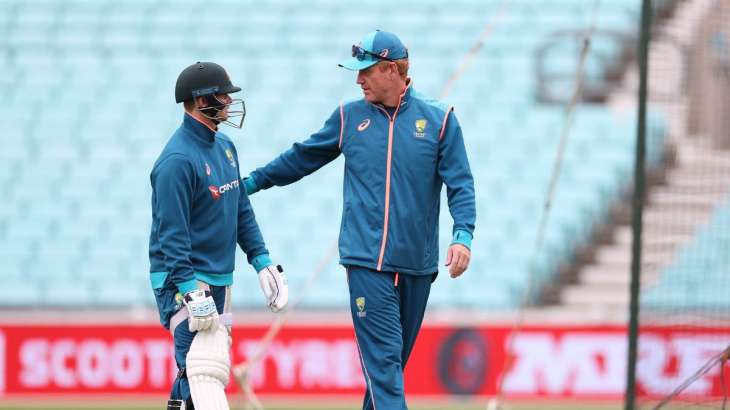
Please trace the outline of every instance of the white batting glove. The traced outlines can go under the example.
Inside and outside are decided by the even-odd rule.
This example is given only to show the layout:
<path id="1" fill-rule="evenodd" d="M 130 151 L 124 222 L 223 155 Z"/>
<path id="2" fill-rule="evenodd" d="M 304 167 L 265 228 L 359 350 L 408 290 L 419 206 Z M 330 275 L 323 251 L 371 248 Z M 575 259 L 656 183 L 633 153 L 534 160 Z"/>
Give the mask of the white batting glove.
<path id="1" fill-rule="evenodd" d="M 196 290 L 186 293 L 184 299 L 184 303 L 188 310 L 189 315 L 188 322 L 189 331 L 193 332 L 217 328 L 219 321 L 219 317 L 214 300 L 208 290 Z"/>
<path id="2" fill-rule="evenodd" d="M 282 267 L 279 265 L 270 265 L 258 272 L 260 285 L 267 301 L 268 306 L 273 312 L 277 312 L 283 309 L 286 305 L 288 301 L 288 282 Z"/>

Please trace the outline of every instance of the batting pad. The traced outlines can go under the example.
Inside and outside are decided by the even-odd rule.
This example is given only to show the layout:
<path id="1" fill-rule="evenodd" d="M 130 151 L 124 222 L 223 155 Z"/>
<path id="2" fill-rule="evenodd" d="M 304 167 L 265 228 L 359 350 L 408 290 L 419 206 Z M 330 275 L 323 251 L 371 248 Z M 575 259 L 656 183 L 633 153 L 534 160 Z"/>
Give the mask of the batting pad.
<path id="1" fill-rule="evenodd" d="M 220 324 L 214 328 L 204 331 L 199 331 L 194 338 L 186 358 L 187 364 L 186 370 L 191 394 L 195 408 L 201 410 L 230 410 L 224 390 L 229 381 L 230 370 L 229 339 L 228 334 L 224 326 Z"/>

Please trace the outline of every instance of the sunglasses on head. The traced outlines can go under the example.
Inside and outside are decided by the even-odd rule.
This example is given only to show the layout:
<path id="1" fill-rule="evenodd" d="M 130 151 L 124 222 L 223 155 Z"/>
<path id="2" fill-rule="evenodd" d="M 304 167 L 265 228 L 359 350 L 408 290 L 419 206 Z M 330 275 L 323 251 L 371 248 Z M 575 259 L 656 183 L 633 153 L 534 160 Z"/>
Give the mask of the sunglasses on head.
<path id="1" fill-rule="evenodd" d="M 356 45 L 352 45 L 352 57 L 354 57 L 360 61 L 366 60 L 368 56 L 372 57 L 378 60 L 388 61 L 393 62 L 397 60 L 382 56 L 364 49 L 360 46 Z"/>

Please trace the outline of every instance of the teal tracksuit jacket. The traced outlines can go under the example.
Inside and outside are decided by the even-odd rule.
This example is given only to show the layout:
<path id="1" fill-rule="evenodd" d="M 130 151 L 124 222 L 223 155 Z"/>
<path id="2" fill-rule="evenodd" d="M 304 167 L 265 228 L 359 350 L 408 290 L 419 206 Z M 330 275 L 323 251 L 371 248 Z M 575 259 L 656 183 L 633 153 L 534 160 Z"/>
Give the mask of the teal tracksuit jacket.
<path id="1" fill-rule="evenodd" d="M 470 247 L 476 219 L 474 187 L 461 129 L 452 108 L 417 92 L 409 84 L 395 109 L 369 103 L 363 99 L 339 105 L 321 129 L 303 142 L 299 142 L 263 167 L 257 169 L 244 181 L 249 192 L 290 184 L 313 172 L 344 153 L 345 159 L 343 206 L 339 244 L 340 264 L 360 266 L 375 270 L 421 275 L 437 273 L 438 253 L 438 228 L 441 188 L 446 184 L 449 209 L 454 221 L 454 241 Z"/>
<path id="2" fill-rule="evenodd" d="M 272 264 L 249 200 L 240 183 L 240 174 L 236 148 L 229 138 L 223 134 L 212 130 L 186 113 L 182 123 L 171 137 L 154 165 L 150 175 L 152 219 L 149 247 L 151 284 L 154 289 L 162 288 L 169 279 L 182 293 L 197 289 L 197 279 L 218 287 L 232 285 L 237 242 L 256 271 Z"/>

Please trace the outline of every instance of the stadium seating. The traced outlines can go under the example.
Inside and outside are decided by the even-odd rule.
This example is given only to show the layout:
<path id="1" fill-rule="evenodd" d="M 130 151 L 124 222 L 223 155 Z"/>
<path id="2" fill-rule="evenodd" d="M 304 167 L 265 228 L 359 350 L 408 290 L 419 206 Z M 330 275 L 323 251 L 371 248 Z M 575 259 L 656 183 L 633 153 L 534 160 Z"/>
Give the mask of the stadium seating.
<path id="1" fill-rule="evenodd" d="M 5 72 L 0 78 L 0 96 L 6 104 L 0 147 L 0 273 L 12 292 L 0 302 L 10 306 L 149 305 L 154 302 L 148 285 L 149 173 L 155 158 L 183 116 L 173 100 L 174 81 L 182 68 L 198 60 L 216 61 L 226 67 L 234 82 L 242 86 L 248 114 L 242 131 L 228 130 L 238 148 L 243 173 L 262 165 L 293 143 L 315 131 L 342 99 L 359 98 L 354 76 L 335 65 L 348 56 L 349 46 L 375 27 L 397 32 L 410 48 L 413 86 L 435 97 L 459 62 L 498 11 L 500 2 L 473 0 L 391 2 L 373 0 L 365 8 L 331 0 L 305 2 L 225 0 L 201 7 L 197 0 L 0 1 L 0 54 Z M 562 106 L 543 106 L 535 103 L 535 50 L 549 33 L 564 30 L 586 30 L 594 4 L 584 0 L 555 0 L 552 8 L 531 0 L 514 0 L 498 21 L 480 53 L 444 100 L 455 106 L 465 137 L 476 184 L 478 215 L 472 268 L 461 281 L 440 276 L 432 293 L 432 305 L 497 310 L 517 307 L 527 286 L 529 266 L 547 187 L 565 120 Z M 635 123 L 631 113 L 615 113 L 602 106 L 580 106 L 571 127 L 561 175 L 542 250 L 534 257 L 538 284 L 550 282 L 558 266 L 570 260 L 575 246 L 588 237 L 594 225 L 603 219 L 631 175 Z M 297 184 L 257 194 L 251 198 L 273 259 L 288 270 L 293 298 L 319 265 L 324 269 L 302 302 L 310 308 L 342 306 L 348 301 L 344 271 L 328 253 L 337 239 L 341 201 L 342 158 Z M 632 33 L 636 24 L 638 1 L 602 2 L 597 28 Z M 236 306 L 259 307 L 264 303 L 253 271 L 239 251 L 234 292 Z M 661 116 L 650 117 L 650 160 L 659 162 L 665 131 Z M 451 235 L 451 220 L 443 200 L 440 236 L 442 256 Z M 575 67 L 577 55 L 566 53 L 563 58 L 549 60 L 550 68 Z M 599 45 L 603 55 L 617 59 L 621 44 Z M 601 64 L 589 68 L 600 73 Z"/>
<path id="2" fill-rule="evenodd" d="M 717 312 L 726 312 L 730 307 L 727 291 L 728 266 L 730 266 L 730 234 L 726 229 L 730 224 L 730 202 L 726 202 L 723 206 L 717 208 L 708 222 L 700 228 L 693 240 L 678 252 L 673 263 L 663 270 L 657 282 L 648 287 L 642 295 L 643 309 L 659 311 L 683 311 L 683 313 L 694 311 Z"/>

